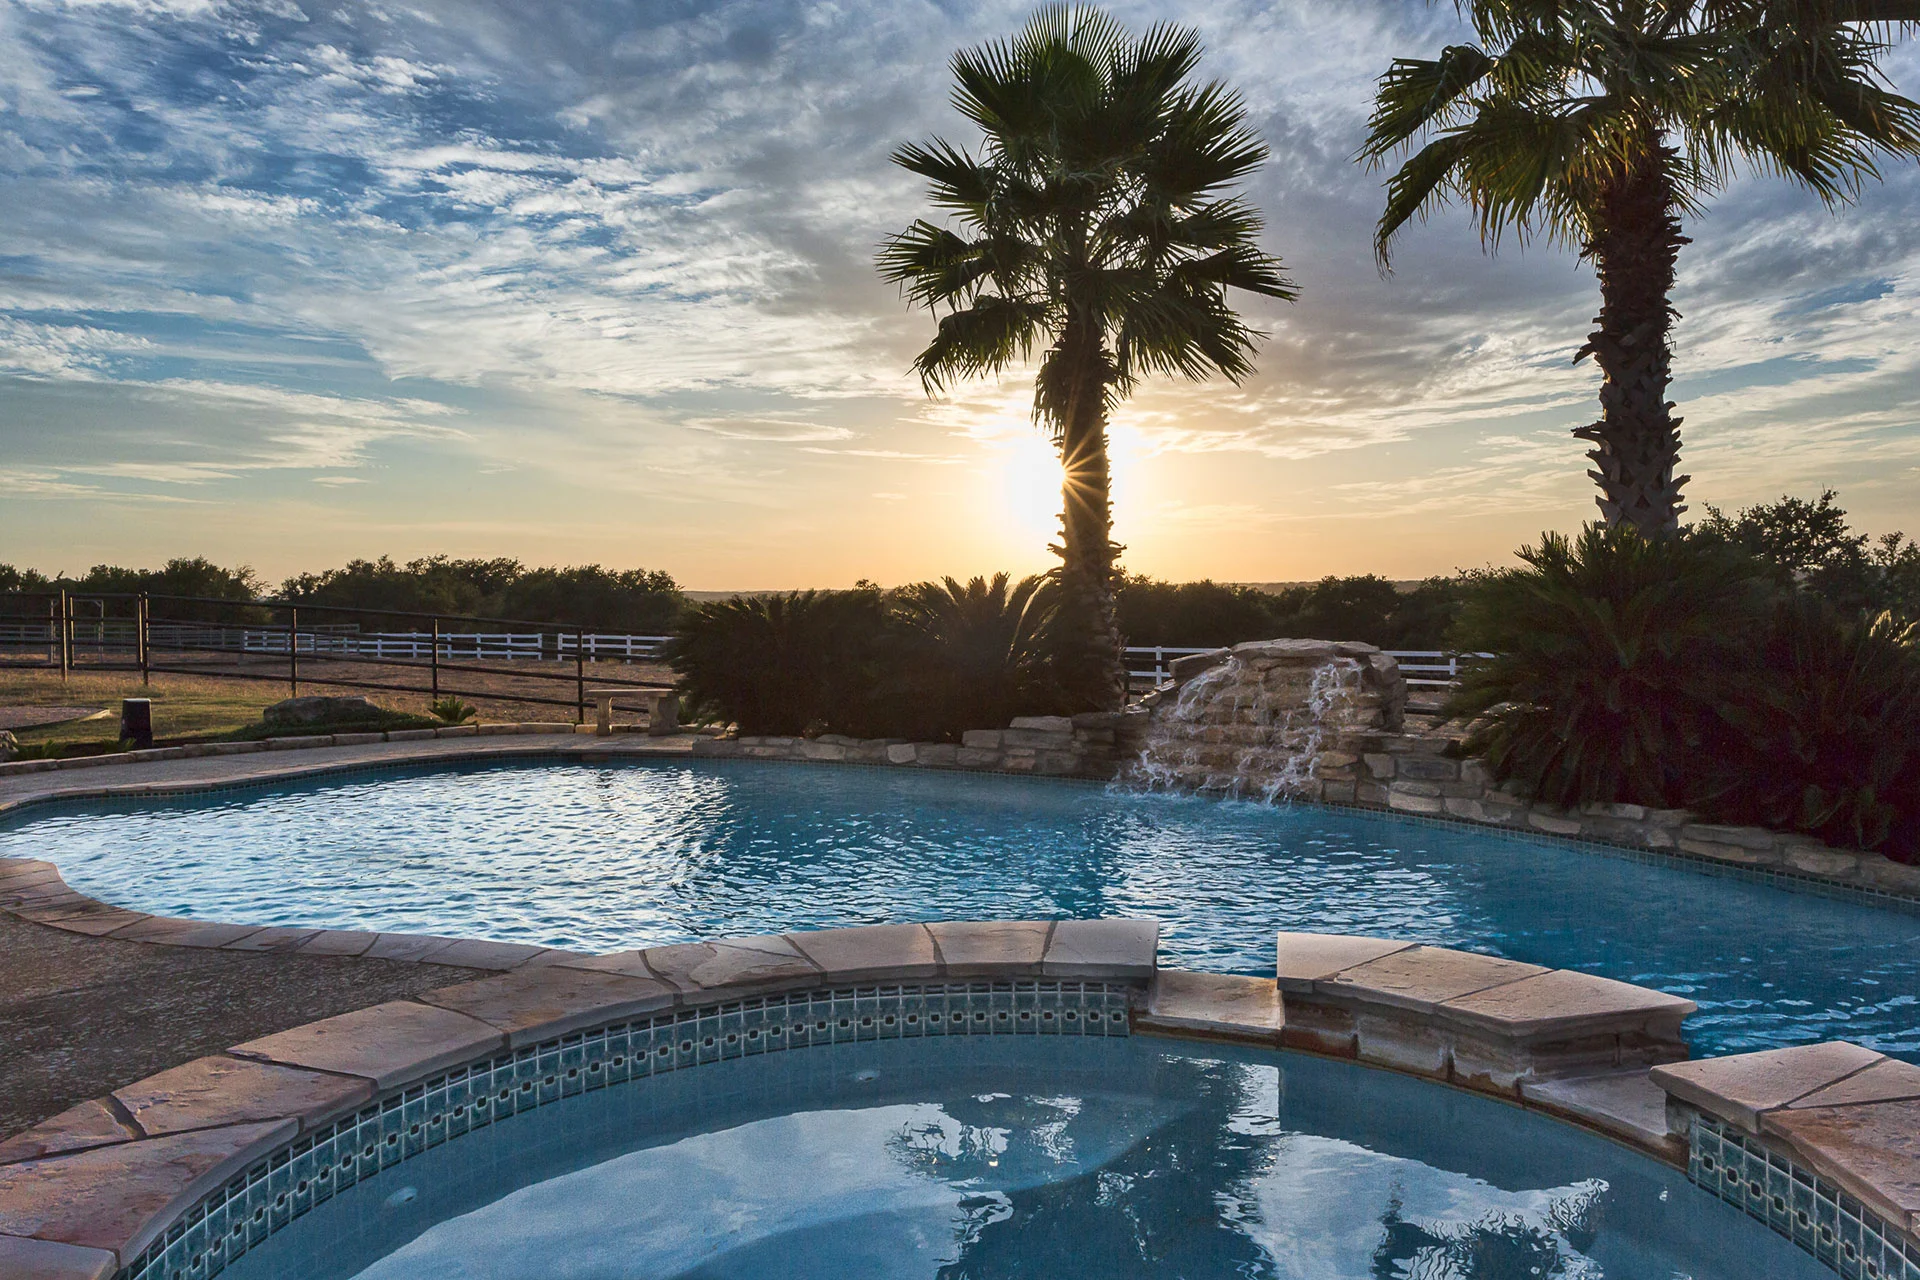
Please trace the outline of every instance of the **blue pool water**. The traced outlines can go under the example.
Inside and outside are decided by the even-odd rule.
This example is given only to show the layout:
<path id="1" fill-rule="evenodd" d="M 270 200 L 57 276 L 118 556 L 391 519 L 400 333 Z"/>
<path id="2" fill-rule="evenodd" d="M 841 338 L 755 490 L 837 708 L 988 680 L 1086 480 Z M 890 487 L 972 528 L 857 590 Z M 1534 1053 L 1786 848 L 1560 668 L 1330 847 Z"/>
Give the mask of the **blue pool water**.
<path id="1" fill-rule="evenodd" d="M 1695 1052 L 1725 1053 L 1842 1037 L 1920 1062 L 1920 916 L 1553 844 L 1311 807 L 1275 808 L 990 776 L 716 761 L 610 765 L 525 765 L 359 776 L 171 801 L 86 803 L 28 812 L 0 829 L 0 855 L 51 858 L 76 888 L 113 903 L 164 914 L 239 922 L 440 933 L 599 951 L 708 937 L 917 919 L 1147 915 L 1164 921 L 1164 962 L 1193 968 L 1270 974 L 1274 929 L 1358 933 L 1415 939 L 1600 974 L 1689 996 L 1702 1006 L 1688 1026 Z"/>
<path id="2" fill-rule="evenodd" d="M 1781 1237 L 1688 1184 L 1681 1173 L 1533 1113 L 1346 1063 L 1272 1053 L 1191 1048 L 1145 1039 L 985 1037 L 850 1044 L 726 1062 L 574 1097 L 450 1141 L 341 1192 L 237 1260 L 223 1275 L 234 1280 L 765 1280 L 999 1280 L 1239 1280 L 1518 1280 L 1523 1276 L 1567 1280 L 1799 1280 L 1832 1275 Z"/>

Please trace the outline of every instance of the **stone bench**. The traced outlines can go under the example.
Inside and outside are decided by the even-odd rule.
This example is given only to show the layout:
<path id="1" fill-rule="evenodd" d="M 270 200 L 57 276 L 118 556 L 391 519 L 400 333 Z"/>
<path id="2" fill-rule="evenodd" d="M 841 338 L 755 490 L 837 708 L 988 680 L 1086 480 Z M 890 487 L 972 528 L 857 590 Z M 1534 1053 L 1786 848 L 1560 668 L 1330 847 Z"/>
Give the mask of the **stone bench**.
<path id="1" fill-rule="evenodd" d="M 644 688 L 593 690 L 590 695 L 596 707 L 596 731 L 599 736 L 609 736 L 613 733 L 612 714 L 615 701 L 637 702 L 649 715 L 648 735 L 663 736 L 678 732 L 678 694 L 670 689 Z"/>

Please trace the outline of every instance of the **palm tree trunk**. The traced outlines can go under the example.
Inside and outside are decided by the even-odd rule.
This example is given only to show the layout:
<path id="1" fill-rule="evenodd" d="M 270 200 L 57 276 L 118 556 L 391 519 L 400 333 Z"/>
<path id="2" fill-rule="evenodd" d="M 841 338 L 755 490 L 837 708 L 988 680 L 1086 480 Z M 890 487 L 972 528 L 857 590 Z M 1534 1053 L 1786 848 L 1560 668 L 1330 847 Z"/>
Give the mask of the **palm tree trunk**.
<path id="1" fill-rule="evenodd" d="M 1691 477 L 1673 475 L 1680 455 L 1679 420 L 1669 399 L 1672 322 L 1679 317 L 1670 304 L 1679 248 L 1690 241 L 1682 235 L 1670 167 L 1675 151 L 1653 139 L 1642 152 L 1645 159 L 1627 172 L 1601 199 L 1601 228 L 1584 250 L 1595 263 L 1603 300 L 1596 326 L 1575 361 L 1591 354 L 1602 371 L 1601 419 L 1572 433 L 1596 445 L 1587 455 L 1596 466 L 1589 474 L 1602 490 L 1597 500 L 1609 528 L 1628 523 L 1648 537 L 1664 537 L 1677 531 L 1682 487 Z"/>
<path id="2" fill-rule="evenodd" d="M 1118 549 L 1111 537 L 1110 469 L 1107 449 L 1106 390 L 1113 362 L 1101 345 L 1097 329 L 1070 321 L 1061 339 L 1061 353 L 1067 358 L 1072 386 L 1058 428 L 1063 469 L 1062 562 L 1061 576 L 1065 659 L 1071 669 L 1062 673 L 1074 703 L 1104 711 L 1125 705 L 1126 677 L 1114 598 L 1114 561 Z"/>

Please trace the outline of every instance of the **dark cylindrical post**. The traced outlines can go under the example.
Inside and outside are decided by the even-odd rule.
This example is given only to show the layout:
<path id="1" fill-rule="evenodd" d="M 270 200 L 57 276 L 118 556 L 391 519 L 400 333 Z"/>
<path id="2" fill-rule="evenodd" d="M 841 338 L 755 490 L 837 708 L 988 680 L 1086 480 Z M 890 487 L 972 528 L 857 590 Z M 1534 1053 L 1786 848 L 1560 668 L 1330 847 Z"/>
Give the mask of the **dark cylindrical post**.
<path id="1" fill-rule="evenodd" d="M 59 595 L 59 609 L 58 628 L 61 672 L 63 683 L 67 682 L 71 672 L 73 652 L 72 637 L 72 600 L 68 592 L 63 588 Z"/>
<path id="2" fill-rule="evenodd" d="M 439 663 L 441 643 L 441 625 L 439 617 L 434 617 L 431 623 L 431 643 L 432 649 L 430 663 L 432 697 L 437 701 L 440 693 L 439 678 Z"/>
<path id="3" fill-rule="evenodd" d="M 583 724 L 585 716 L 585 650 L 583 629 L 577 627 L 574 634 L 576 649 L 577 724 Z"/>
<path id="4" fill-rule="evenodd" d="M 140 666 L 143 686 L 150 686 L 150 604 L 148 595 L 143 592 L 136 599 L 135 637 L 138 661 Z"/>
<path id="5" fill-rule="evenodd" d="M 289 606 L 288 638 L 289 642 L 289 676 L 291 696 L 298 697 L 298 608 Z"/>

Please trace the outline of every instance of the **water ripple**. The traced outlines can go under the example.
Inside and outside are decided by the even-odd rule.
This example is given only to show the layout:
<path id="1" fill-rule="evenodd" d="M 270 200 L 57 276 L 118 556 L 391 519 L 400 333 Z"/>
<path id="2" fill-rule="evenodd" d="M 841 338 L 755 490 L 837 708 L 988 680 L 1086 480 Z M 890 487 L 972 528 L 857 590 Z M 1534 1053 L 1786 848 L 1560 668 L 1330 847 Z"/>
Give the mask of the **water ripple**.
<path id="1" fill-rule="evenodd" d="M 693 764 L 500 766 L 428 773 L 353 777 L 168 802 L 84 802 L 0 827 L 0 855 L 51 858 L 76 888 L 120 905 L 171 915 L 281 925 L 431 932 L 599 951 L 706 937 L 918 919 L 1150 915 L 1162 919 L 1167 962 L 1216 971 L 1270 972 L 1276 928 L 1398 936 L 1596 973 L 1687 995 L 1703 1006 L 1689 1026 L 1697 1050 L 1727 1052 L 1843 1037 L 1920 1062 L 1920 917 L 1560 847 L 1363 815 L 1122 793 L 1007 778 L 731 762 Z"/>

